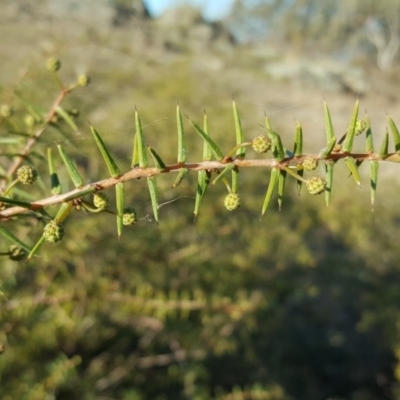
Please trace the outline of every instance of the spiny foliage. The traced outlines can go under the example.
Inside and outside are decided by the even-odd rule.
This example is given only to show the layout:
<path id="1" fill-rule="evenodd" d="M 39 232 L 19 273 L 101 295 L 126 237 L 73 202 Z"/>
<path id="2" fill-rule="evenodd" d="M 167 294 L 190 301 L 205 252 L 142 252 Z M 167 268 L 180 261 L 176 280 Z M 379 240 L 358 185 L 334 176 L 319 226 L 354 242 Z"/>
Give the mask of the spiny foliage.
<path id="1" fill-rule="evenodd" d="M 394 142 L 395 152 L 389 153 L 389 135 L 387 131 L 379 152 L 375 152 L 372 132 L 368 115 L 359 118 L 359 100 L 355 103 L 345 134 L 338 140 L 335 134 L 328 106 L 324 102 L 324 113 L 327 145 L 316 154 L 304 154 L 302 125 L 297 122 L 292 151 L 284 147 L 280 134 L 272 129 L 269 119 L 265 117 L 265 134 L 246 141 L 237 107 L 233 100 L 233 115 L 235 130 L 235 145 L 225 154 L 210 135 L 207 117 L 204 113 L 202 127 L 188 117 L 188 122 L 203 141 L 203 156 L 200 162 L 187 162 L 185 123 L 178 104 L 176 110 L 178 147 L 176 163 L 167 165 L 155 149 L 147 145 L 138 111 L 134 111 L 135 134 L 132 140 L 132 152 L 131 169 L 124 172 L 120 170 L 111 151 L 96 128 L 90 125 L 90 130 L 101 157 L 107 166 L 109 177 L 87 185 L 75 162 L 61 145 L 57 145 L 59 159 L 54 158 L 52 148 L 48 148 L 47 157 L 50 184 L 42 198 L 34 198 L 28 189 L 31 185 L 42 184 L 34 164 L 44 157 L 35 152 L 34 147 L 50 127 L 68 138 L 64 131 L 65 126 L 75 133 L 78 129 L 74 120 L 78 111 L 64 109 L 61 104 L 70 92 L 89 83 L 89 78 L 85 75 L 79 76 L 73 85 L 64 85 L 58 75 L 61 65 L 58 59 L 52 58 L 47 61 L 47 68 L 62 88 L 47 113 L 14 92 L 10 103 L 1 105 L 0 113 L 1 121 L 6 127 L 7 136 L 1 139 L 3 161 L 0 167 L 2 190 L 0 198 L 0 232 L 10 243 L 10 247 L 1 253 L 16 261 L 32 257 L 45 242 L 55 243 L 63 239 L 65 221 L 72 211 L 84 210 L 90 213 L 108 212 L 116 216 L 118 238 L 122 233 L 123 227 L 134 225 L 138 219 L 135 209 L 130 205 L 125 204 L 125 183 L 133 179 L 146 178 L 155 221 L 158 223 L 160 205 L 157 181 L 158 175 L 174 172 L 178 174 L 173 187 L 177 187 L 191 170 L 198 175 L 194 209 L 194 219 L 198 216 L 203 199 L 210 185 L 225 184 L 228 194 L 222 201 L 229 212 L 239 208 L 241 202 L 239 192 L 239 172 L 241 168 L 258 167 L 272 170 L 261 210 L 261 217 L 265 214 L 273 196 L 277 194 L 278 204 L 281 208 L 288 175 L 295 178 L 299 192 L 304 182 L 307 191 L 312 195 L 324 194 L 327 206 L 331 199 L 334 168 L 338 161 L 343 160 L 358 186 L 361 182 L 359 167 L 364 161 L 368 161 L 370 166 L 371 205 L 375 201 L 380 161 L 400 162 L 400 133 L 394 121 L 388 116 L 388 123 Z M 33 246 L 20 239 L 7 228 L 9 220 L 17 220 L 28 217 L 43 223 L 43 231 Z M 57 171 L 64 167 L 76 189 L 62 193 L 63 184 Z M 365 153 L 353 153 L 353 147 L 356 137 L 365 133 Z M 272 153 L 272 157 L 263 159 L 246 159 L 246 147 L 251 147 L 256 154 Z M 115 208 L 110 204 L 105 190 L 115 187 Z M 55 217 L 49 214 L 47 208 L 56 204 L 61 205 Z M 322 163 L 323 176 L 315 175 L 313 171 Z M 149 155 L 154 165 L 149 166 Z"/>

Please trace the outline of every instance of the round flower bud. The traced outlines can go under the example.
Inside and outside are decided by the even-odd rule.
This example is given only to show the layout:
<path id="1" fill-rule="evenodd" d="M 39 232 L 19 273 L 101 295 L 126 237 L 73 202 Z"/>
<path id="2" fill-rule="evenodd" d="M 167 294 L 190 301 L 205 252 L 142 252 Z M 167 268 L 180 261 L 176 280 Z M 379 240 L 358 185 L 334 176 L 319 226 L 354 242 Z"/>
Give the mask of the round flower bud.
<path id="1" fill-rule="evenodd" d="M 82 74 L 78 76 L 77 83 L 78 85 L 83 87 L 87 86 L 90 82 L 90 78 L 85 74 Z"/>
<path id="2" fill-rule="evenodd" d="M 365 120 L 361 119 L 357 119 L 355 127 L 355 135 L 359 135 L 364 132 L 366 128 L 366 124 Z"/>
<path id="3" fill-rule="evenodd" d="M 127 208 L 125 210 L 124 208 L 123 219 L 123 225 L 127 226 L 129 225 L 133 225 L 137 223 L 137 214 L 134 208 Z"/>
<path id="4" fill-rule="evenodd" d="M 271 141 L 267 136 L 263 135 L 259 135 L 253 139 L 252 146 L 254 150 L 258 153 L 264 153 L 268 151 L 271 147 Z"/>
<path id="5" fill-rule="evenodd" d="M 25 165 L 18 168 L 17 173 L 17 177 L 20 182 L 24 184 L 31 184 L 37 179 L 38 175 L 38 174 L 37 170 L 33 167 L 28 165 Z"/>
<path id="6" fill-rule="evenodd" d="M 307 189 L 310 194 L 315 195 L 320 194 L 324 192 L 326 187 L 326 181 L 322 178 L 318 176 L 313 176 L 307 180 L 306 185 Z"/>
<path id="7" fill-rule="evenodd" d="M 9 258 L 14 261 L 20 261 L 25 259 L 27 255 L 26 251 L 24 249 L 17 245 L 11 245 L 9 248 Z"/>
<path id="8" fill-rule="evenodd" d="M 35 119 L 32 115 L 28 114 L 24 117 L 24 121 L 25 125 L 29 128 L 32 128 L 35 124 Z"/>
<path id="9" fill-rule="evenodd" d="M 109 201 L 108 197 L 105 193 L 101 192 L 100 192 L 93 194 L 93 203 L 98 210 L 104 210 L 107 206 Z"/>
<path id="10" fill-rule="evenodd" d="M 227 210 L 232 211 L 233 211 L 239 208 L 240 206 L 240 198 L 238 194 L 234 193 L 231 193 L 227 195 L 224 200 L 224 204 Z"/>
<path id="11" fill-rule="evenodd" d="M 58 58 L 54 57 L 50 57 L 47 61 L 46 64 L 47 69 L 51 72 L 57 72 L 61 67 L 61 62 Z"/>
<path id="12" fill-rule="evenodd" d="M 11 117 L 13 113 L 13 109 L 10 105 L 6 104 L 2 104 L 0 107 L 0 116 L 6 119 Z"/>
<path id="13" fill-rule="evenodd" d="M 52 220 L 45 226 L 43 234 L 44 239 L 48 242 L 55 243 L 61 240 L 65 233 L 63 228 L 57 221 L 53 220 Z"/>
<path id="14" fill-rule="evenodd" d="M 302 165 L 304 169 L 304 170 L 309 171 L 315 170 L 317 168 L 318 164 L 318 159 L 311 157 L 306 157 L 303 161 Z"/>

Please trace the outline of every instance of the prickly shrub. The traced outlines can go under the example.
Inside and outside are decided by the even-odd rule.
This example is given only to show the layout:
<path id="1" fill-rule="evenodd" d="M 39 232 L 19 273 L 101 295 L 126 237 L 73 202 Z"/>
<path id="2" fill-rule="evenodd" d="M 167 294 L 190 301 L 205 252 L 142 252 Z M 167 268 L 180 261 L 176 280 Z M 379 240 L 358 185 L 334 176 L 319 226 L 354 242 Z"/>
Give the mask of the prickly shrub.
<path id="1" fill-rule="evenodd" d="M 75 119 L 79 113 L 73 108 L 69 111 L 63 108 L 63 102 L 72 91 L 87 86 L 91 80 L 85 75 L 80 75 L 73 84 L 64 85 L 58 75 L 62 62 L 54 58 L 47 60 L 47 68 L 60 84 L 61 89 L 47 113 L 39 112 L 36 106 L 23 100 L 24 113 L 14 111 L 19 107 L 11 103 L 0 105 L 0 121 L 8 127 L 9 142 L 3 140 L 1 153 L 8 156 L 1 158 L 0 233 L 6 238 L 8 249 L 1 252 L 14 260 L 32 257 L 45 241 L 55 243 L 61 240 L 64 234 L 64 222 L 70 213 L 79 210 L 95 213 L 115 214 L 118 237 L 122 235 L 123 227 L 135 225 L 141 220 L 134 209 L 125 207 L 125 183 L 140 178 L 146 179 L 155 222 L 159 220 L 159 195 L 157 179 L 161 175 L 176 172 L 177 176 L 173 188 L 177 187 L 190 172 L 197 174 L 197 186 L 195 194 L 194 215 L 196 219 L 207 190 L 213 185 L 224 183 L 229 193 L 224 200 L 224 206 L 229 212 L 238 209 L 240 202 L 238 191 L 240 170 L 244 168 L 257 168 L 269 171 L 265 196 L 261 209 L 261 215 L 265 214 L 273 197 L 277 196 L 280 209 L 288 177 L 296 180 L 299 191 L 303 183 L 311 195 L 324 194 L 326 204 L 330 203 L 334 170 L 337 162 L 344 162 L 357 184 L 360 184 L 359 166 L 368 163 L 370 168 L 371 204 L 375 199 L 379 166 L 382 161 L 400 162 L 400 134 L 394 121 L 388 116 L 388 125 L 394 141 L 394 152 L 389 152 L 389 134 L 387 133 L 379 151 L 375 151 L 368 114 L 359 119 L 359 101 L 355 103 L 345 135 L 338 141 L 336 137 L 327 104 L 323 105 L 326 130 L 326 145 L 316 154 L 303 153 L 303 134 L 301 124 L 296 123 L 293 152 L 283 145 L 280 134 L 272 129 L 269 118 L 265 118 L 265 134 L 248 140 L 243 130 L 237 106 L 233 101 L 233 117 L 234 123 L 232 148 L 225 153 L 210 135 L 206 115 L 201 125 L 188 118 L 186 124 L 178 105 L 176 111 L 178 146 L 176 163 L 166 164 L 155 149 L 147 145 L 138 110 L 134 113 L 135 133 L 132 139 L 132 157 L 130 170 L 122 171 L 115 160 L 114 156 L 95 127 L 89 126 L 94 145 L 98 150 L 98 155 L 108 168 L 108 176 L 99 176 L 96 182 L 87 183 L 87 178 L 83 177 L 75 161 L 60 144 L 48 150 L 47 159 L 49 169 L 48 192 L 31 200 L 30 188 L 38 187 L 39 180 L 43 187 L 45 180 L 39 178 L 32 155 L 37 144 L 50 128 L 77 130 Z M 11 219 L 18 221 L 22 216 L 47 222 L 35 245 L 35 230 L 31 232 L 29 243 L 21 240 L 3 223 Z M 203 158 L 194 162 L 188 162 L 186 144 L 188 134 L 187 127 L 201 138 L 203 146 Z M 65 192 L 57 171 L 64 167 L 75 189 Z M 365 132 L 365 153 L 353 152 L 353 144 Z M 104 191 L 115 189 L 115 202 L 111 205 Z M 48 215 L 47 208 L 59 204 L 59 210 L 55 216 Z M 306 176 L 317 167 L 321 168 L 322 176 Z M 15 134 L 24 138 L 24 142 L 13 140 Z M 245 154 L 248 147 L 253 154 Z M 57 158 L 53 150 L 58 152 Z"/>

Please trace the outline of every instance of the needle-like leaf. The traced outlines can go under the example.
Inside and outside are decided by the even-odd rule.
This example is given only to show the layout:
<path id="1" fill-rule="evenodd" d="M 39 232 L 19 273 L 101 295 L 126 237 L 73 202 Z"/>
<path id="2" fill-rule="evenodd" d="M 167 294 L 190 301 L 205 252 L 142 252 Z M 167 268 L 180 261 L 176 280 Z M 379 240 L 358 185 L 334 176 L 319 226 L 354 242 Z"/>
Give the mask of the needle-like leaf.
<path id="1" fill-rule="evenodd" d="M 358 186 L 360 186 L 361 182 L 359 173 L 358 168 L 358 166 L 357 166 L 354 158 L 350 157 L 346 157 L 345 160 L 345 162 L 351 173 L 354 179 Z"/>
<path id="2" fill-rule="evenodd" d="M 347 129 L 346 136 L 343 143 L 342 148 L 343 152 L 351 152 L 353 145 L 355 134 L 356 133 L 355 129 L 357 121 L 359 108 L 359 100 L 357 100 L 353 109 L 352 115 Z"/>
<path id="3" fill-rule="evenodd" d="M 210 137 L 207 133 L 203 130 L 194 122 L 189 119 L 190 122 L 195 129 L 198 134 L 203 138 L 203 140 L 207 142 L 210 147 L 212 152 L 217 160 L 222 160 L 224 156 L 221 150 L 218 146 Z"/>
<path id="4" fill-rule="evenodd" d="M 389 116 L 387 117 L 389 126 L 392 133 L 393 138 L 395 147 L 395 151 L 398 152 L 400 151 L 400 134 L 396 125 L 392 119 Z"/>
<path id="5" fill-rule="evenodd" d="M 51 193 L 55 195 L 56 195 L 60 194 L 62 190 L 58 175 L 55 169 L 52 155 L 52 151 L 50 147 L 47 149 L 47 153 L 48 165 L 50 175 Z"/>
<path id="6" fill-rule="evenodd" d="M 33 203 L 26 202 L 19 200 L 14 199 L 0 196 L 0 203 L 2 203 L 9 204 L 14 206 L 18 206 L 29 209 L 33 210 L 39 207 L 35 207 Z"/>
<path id="7" fill-rule="evenodd" d="M 72 210 L 73 206 L 73 202 L 71 201 L 67 201 L 62 203 L 54 219 L 60 224 L 65 221 L 65 220 L 69 215 Z"/>
<path id="8" fill-rule="evenodd" d="M 79 173 L 76 166 L 65 151 L 61 145 L 57 145 L 60 155 L 66 167 L 69 174 L 74 185 L 74 186 L 78 188 L 83 186 L 83 179 Z"/>
<path id="9" fill-rule="evenodd" d="M 146 151 L 146 147 L 141 123 L 138 112 L 139 111 L 135 110 L 135 122 L 137 141 L 137 149 L 139 161 L 139 166 L 142 168 L 147 168 L 148 164 Z"/>
<path id="10" fill-rule="evenodd" d="M 149 190 L 152 206 L 155 221 L 158 223 L 159 218 L 158 213 L 159 206 L 158 201 L 158 190 L 157 186 L 156 179 L 153 175 L 152 177 L 148 177 L 147 179 Z"/>
<path id="11" fill-rule="evenodd" d="M 232 171 L 235 166 L 233 163 L 229 163 L 217 176 L 212 183 L 212 185 L 214 185 L 218 182 L 223 179 Z"/>
<path id="12" fill-rule="evenodd" d="M 1 234 L 6 238 L 13 242 L 15 244 L 19 246 L 29 253 L 31 252 L 31 248 L 19 239 L 12 233 L 2 225 L 0 223 L 0 234 Z"/>
<path id="13" fill-rule="evenodd" d="M 333 125 L 332 122 L 330 114 L 329 109 L 326 102 L 324 100 L 324 114 L 325 126 L 327 141 L 328 144 L 335 138 Z"/>
<path id="14" fill-rule="evenodd" d="M 279 211 L 281 211 L 282 204 L 283 200 L 283 195 L 285 187 L 287 172 L 282 170 L 279 171 L 278 188 L 278 203 Z"/>
<path id="15" fill-rule="evenodd" d="M 107 166 L 111 176 L 114 178 L 116 178 L 120 176 L 120 171 L 104 143 L 99 134 L 94 127 L 90 126 L 90 128 L 96 143 L 100 151 Z"/>
<path id="16" fill-rule="evenodd" d="M 78 128 L 70 114 L 69 114 L 60 106 L 58 106 L 55 111 L 71 128 L 74 132 L 78 132 Z"/>
<path id="17" fill-rule="evenodd" d="M 265 124 L 268 136 L 269 136 L 271 140 L 273 157 L 279 162 L 283 160 L 285 157 L 285 150 L 284 148 L 279 134 L 273 131 L 271 128 L 269 120 L 267 116 L 265 116 Z"/>
<path id="18" fill-rule="evenodd" d="M 162 159 L 161 158 L 154 149 L 149 146 L 147 146 L 148 149 L 151 154 L 152 157 L 156 167 L 160 170 L 162 171 L 165 170 L 166 166 Z"/>
<path id="19" fill-rule="evenodd" d="M 302 185 L 303 182 L 300 180 L 296 180 L 297 193 L 299 196 L 301 191 Z M 298 171 L 297 172 L 300 177 L 302 177 L 304 176 L 304 170 L 302 169 Z"/>
<path id="20" fill-rule="evenodd" d="M 203 146 L 203 161 L 210 161 L 212 158 L 212 150 L 208 142 L 206 141 L 204 141 Z M 207 116 L 205 111 L 204 109 L 203 125 L 204 133 L 209 136 L 208 121 Z"/>
<path id="21" fill-rule="evenodd" d="M 374 153 L 374 147 L 372 133 L 369 116 L 366 114 L 365 118 L 366 126 L 366 131 L 365 129 L 366 135 L 366 152 L 372 154 L 370 153 Z"/>
<path id="22" fill-rule="evenodd" d="M 232 171 L 232 192 L 234 193 L 238 193 L 238 189 L 239 173 L 239 169 L 237 168 L 233 168 Z"/>
<path id="23" fill-rule="evenodd" d="M 336 138 L 334 137 L 332 138 L 331 138 L 326 147 L 325 147 L 321 150 L 319 154 L 321 158 L 325 158 L 329 157 L 334 148 L 336 144 Z"/>
<path id="24" fill-rule="evenodd" d="M 263 216 L 265 213 L 267 209 L 271 199 L 275 187 L 278 182 L 280 171 L 276 168 L 272 168 L 270 179 L 268 187 L 265 198 L 263 203 L 261 215 Z"/>
<path id="25" fill-rule="evenodd" d="M 325 180 L 326 178 L 325 198 L 326 205 L 329 206 L 330 201 L 332 192 L 333 180 L 333 175 L 335 164 L 335 162 L 331 161 L 327 161 L 325 165 L 326 169 Z"/>
<path id="26" fill-rule="evenodd" d="M 43 244 L 44 244 L 45 240 L 44 236 L 41 236 L 39 240 L 38 240 L 34 246 L 30 251 L 27 258 L 29 259 L 32 258 L 35 253 L 37 253 L 37 252 Z"/>
<path id="27" fill-rule="evenodd" d="M 122 182 L 118 182 L 115 186 L 116 194 L 116 201 L 117 217 L 116 215 L 117 221 L 117 230 L 118 238 L 120 238 L 122 233 L 123 224 L 124 202 L 125 201 L 124 194 L 124 185 Z"/>
<path id="28" fill-rule="evenodd" d="M 371 204 L 373 210 L 376 195 L 377 185 L 379 166 L 379 162 L 374 160 L 370 162 L 370 178 L 371 198 Z"/>
<path id="29" fill-rule="evenodd" d="M 202 199 L 203 199 L 209 184 L 210 180 L 210 174 L 206 171 L 202 170 L 198 172 L 198 183 L 197 185 L 196 196 L 194 214 L 194 221 L 197 218 Z"/>
<path id="30" fill-rule="evenodd" d="M 182 116 L 180 110 L 179 105 L 177 105 L 176 114 L 177 121 L 178 143 L 178 151 L 177 162 L 182 164 L 186 162 L 186 147 L 185 140 L 183 123 Z"/>
<path id="31" fill-rule="evenodd" d="M 132 157 L 131 167 L 134 168 L 139 166 L 139 156 L 138 145 L 139 147 L 138 140 L 138 135 L 137 132 L 134 136 L 133 144 L 133 148 Z"/>
<path id="32" fill-rule="evenodd" d="M 386 131 L 383 142 L 382 143 L 380 149 L 379 154 L 382 159 L 385 159 L 388 155 L 388 154 L 389 136 L 387 131 Z"/>
<path id="33" fill-rule="evenodd" d="M 181 168 L 179 171 L 174 183 L 172 186 L 172 188 L 176 188 L 182 181 L 184 177 L 188 174 L 190 170 L 187 168 Z"/>
<path id="34" fill-rule="evenodd" d="M 300 123 L 301 122 L 296 122 L 296 126 L 295 139 L 294 144 L 293 155 L 297 157 L 301 156 L 303 151 L 303 136 L 302 127 Z"/>
<path id="35" fill-rule="evenodd" d="M 240 115 L 239 115 L 235 101 L 233 101 L 233 111 L 235 127 L 236 137 L 236 145 L 240 145 L 241 144 L 245 141 L 241 122 Z M 238 159 L 243 159 L 245 156 L 246 151 L 245 147 L 241 147 L 236 151 L 236 155 Z"/>

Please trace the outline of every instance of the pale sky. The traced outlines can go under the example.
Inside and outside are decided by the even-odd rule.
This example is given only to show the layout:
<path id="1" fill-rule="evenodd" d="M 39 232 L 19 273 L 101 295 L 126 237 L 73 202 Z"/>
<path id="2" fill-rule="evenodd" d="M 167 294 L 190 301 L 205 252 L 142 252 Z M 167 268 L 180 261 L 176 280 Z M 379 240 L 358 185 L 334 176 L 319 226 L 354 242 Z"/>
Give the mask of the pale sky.
<path id="1" fill-rule="evenodd" d="M 203 11 L 203 15 L 206 19 L 213 20 L 217 20 L 222 18 L 228 14 L 232 5 L 234 0 L 178 0 L 145 0 L 150 12 L 156 16 L 160 15 L 164 10 L 172 6 L 182 4 L 191 4 L 200 7 Z"/>

